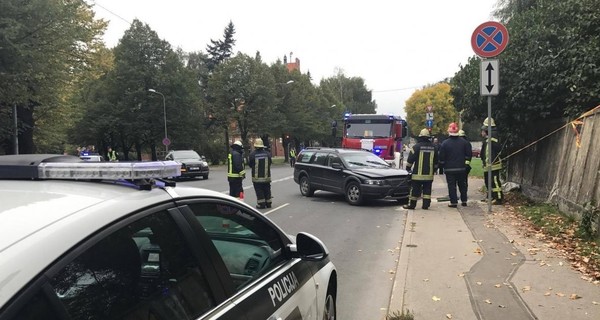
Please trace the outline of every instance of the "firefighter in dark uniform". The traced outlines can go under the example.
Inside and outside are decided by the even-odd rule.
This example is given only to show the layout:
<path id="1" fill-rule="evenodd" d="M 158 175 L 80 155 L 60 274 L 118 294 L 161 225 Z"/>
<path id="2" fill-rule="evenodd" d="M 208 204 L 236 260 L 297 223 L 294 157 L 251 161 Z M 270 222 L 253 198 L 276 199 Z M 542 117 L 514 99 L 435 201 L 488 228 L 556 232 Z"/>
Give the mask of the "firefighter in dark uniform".
<path id="1" fill-rule="evenodd" d="M 472 156 L 472 150 L 469 143 L 464 139 L 459 136 L 459 129 L 457 123 L 450 123 L 448 127 L 449 138 L 445 139 L 440 147 L 439 154 L 439 160 L 440 166 L 444 168 L 450 201 L 449 207 L 456 208 L 458 204 L 457 187 L 460 192 L 461 206 L 467 206 L 467 194 L 468 190 L 466 173 L 470 171 L 470 163 Z"/>
<path id="2" fill-rule="evenodd" d="M 432 183 L 434 179 L 434 174 L 437 169 L 438 155 L 437 149 L 430 140 L 430 134 L 428 129 L 422 129 L 417 139 L 417 143 L 411 148 L 407 159 L 406 170 L 412 172 L 411 190 L 409 198 L 409 203 L 403 207 L 406 209 L 415 209 L 418 198 L 422 195 L 423 200 L 422 209 L 428 209 L 431 204 Z"/>
<path id="3" fill-rule="evenodd" d="M 245 166 L 243 158 L 243 146 L 240 140 L 234 142 L 231 146 L 231 151 L 228 157 L 228 174 L 227 174 L 230 190 L 230 195 L 239 199 L 243 193 L 243 187 L 242 183 L 245 176 Z"/>
<path id="4" fill-rule="evenodd" d="M 503 203 L 503 194 L 500 179 L 500 172 L 502 168 L 502 163 L 499 155 L 501 150 L 501 146 L 497 137 L 496 125 L 492 118 L 486 118 L 481 128 L 481 136 L 484 138 L 480 155 L 483 164 L 485 185 L 487 190 L 489 185 L 488 176 L 488 157 L 491 161 L 492 185 L 491 184 L 492 204 L 496 205 Z M 491 125 L 491 144 L 488 146 L 488 125 Z M 481 201 L 488 201 L 485 199 Z"/>
<path id="5" fill-rule="evenodd" d="M 262 139 L 258 138 L 254 143 L 255 150 L 249 155 L 249 165 L 251 168 L 252 176 L 252 180 L 256 194 L 257 200 L 256 208 L 260 209 L 267 208 L 271 208 L 272 204 L 271 189 L 271 172 L 270 170 L 272 162 L 271 154 L 266 150 Z"/>

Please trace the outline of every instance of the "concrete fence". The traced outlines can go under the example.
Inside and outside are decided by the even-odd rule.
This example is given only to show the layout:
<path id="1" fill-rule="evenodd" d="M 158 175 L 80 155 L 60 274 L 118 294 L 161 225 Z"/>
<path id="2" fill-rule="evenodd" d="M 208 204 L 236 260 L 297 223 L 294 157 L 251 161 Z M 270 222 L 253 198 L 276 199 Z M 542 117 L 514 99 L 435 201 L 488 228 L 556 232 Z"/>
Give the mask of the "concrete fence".
<path id="1" fill-rule="evenodd" d="M 542 123 L 531 126 L 535 131 L 533 141 L 539 139 L 556 129 L 563 127 L 527 148 L 509 157 L 506 162 L 507 166 L 507 181 L 519 183 L 524 194 L 537 200 L 541 200 L 558 205 L 561 211 L 571 213 L 581 217 L 584 212 L 591 212 L 598 224 L 598 212 L 600 205 L 600 107 L 582 117 L 576 127 L 579 132 L 579 147 L 577 134 L 569 121 L 565 119 Z"/>

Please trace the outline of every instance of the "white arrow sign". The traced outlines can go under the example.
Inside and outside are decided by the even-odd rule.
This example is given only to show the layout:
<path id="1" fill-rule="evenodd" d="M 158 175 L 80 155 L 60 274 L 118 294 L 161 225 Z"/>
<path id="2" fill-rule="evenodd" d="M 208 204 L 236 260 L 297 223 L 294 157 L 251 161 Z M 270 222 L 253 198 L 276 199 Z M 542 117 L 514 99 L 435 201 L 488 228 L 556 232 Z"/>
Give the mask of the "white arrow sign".
<path id="1" fill-rule="evenodd" d="M 480 73 L 481 83 L 481 96 L 493 96 L 498 95 L 499 91 L 499 60 L 482 60 L 481 63 Z"/>

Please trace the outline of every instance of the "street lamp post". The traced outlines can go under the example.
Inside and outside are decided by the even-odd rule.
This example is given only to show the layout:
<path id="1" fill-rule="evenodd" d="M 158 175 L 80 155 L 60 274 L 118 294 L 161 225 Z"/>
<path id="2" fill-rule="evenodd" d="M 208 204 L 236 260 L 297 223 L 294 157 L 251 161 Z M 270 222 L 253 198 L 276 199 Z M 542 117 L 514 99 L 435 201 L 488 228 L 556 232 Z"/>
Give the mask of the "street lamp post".
<path id="1" fill-rule="evenodd" d="M 164 95 L 160 92 L 155 90 L 156 89 L 148 89 L 148 91 L 153 93 L 161 95 L 163 100 L 163 109 L 164 129 L 164 135 L 165 141 L 162 142 L 165 144 L 166 152 L 168 153 L 169 144 L 167 132 L 167 128 L 166 111 L 166 106 L 165 99 Z"/>

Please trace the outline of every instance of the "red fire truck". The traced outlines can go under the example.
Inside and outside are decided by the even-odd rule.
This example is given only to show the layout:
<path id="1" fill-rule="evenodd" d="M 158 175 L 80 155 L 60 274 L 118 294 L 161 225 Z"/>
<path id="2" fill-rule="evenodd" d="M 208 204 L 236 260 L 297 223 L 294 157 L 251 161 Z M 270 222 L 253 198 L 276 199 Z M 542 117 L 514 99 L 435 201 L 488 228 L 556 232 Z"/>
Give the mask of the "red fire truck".
<path id="1" fill-rule="evenodd" d="M 399 116 L 389 115 L 367 114 L 357 114 L 345 113 L 343 120 L 342 148 L 361 149 L 371 151 L 396 168 L 400 168 L 403 160 L 403 149 L 402 138 L 406 137 L 408 133 L 408 129 L 407 122 Z"/>

